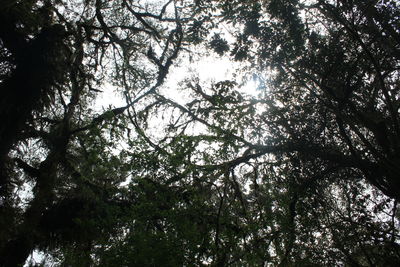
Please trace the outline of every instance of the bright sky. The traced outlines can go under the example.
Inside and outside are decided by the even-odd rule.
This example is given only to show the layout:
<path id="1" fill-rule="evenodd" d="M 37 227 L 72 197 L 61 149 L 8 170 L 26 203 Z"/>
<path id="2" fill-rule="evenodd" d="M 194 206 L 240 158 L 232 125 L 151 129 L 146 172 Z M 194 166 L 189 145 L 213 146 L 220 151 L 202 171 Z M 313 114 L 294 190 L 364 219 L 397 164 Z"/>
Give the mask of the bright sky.
<path id="1" fill-rule="evenodd" d="M 232 79 L 235 68 L 235 64 L 226 57 L 213 57 L 211 56 L 203 58 L 196 62 L 190 62 L 187 60 L 183 60 L 179 67 L 172 67 L 165 83 L 160 89 L 163 94 L 168 97 L 175 100 L 180 104 L 184 104 L 184 96 L 182 99 L 182 93 L 179 89 L 178 84 L 190 75 L 198 75 L 200 81 L 209 84 L 210 81 L 218 82 L 219 81 Z M 95 103 L 95 110 L 99 112 L 107 108 L 111 105 L 117 107 L 126 105 L 125 101 L 120 93 L 116 92 L 116 88 L 109 84 L 103 88 L 103 93 L 100 93 Z M 255 96 L 260 92 L 257 89 L 258 83 L 255 79 L 250 79 L 237 91 Z"/>

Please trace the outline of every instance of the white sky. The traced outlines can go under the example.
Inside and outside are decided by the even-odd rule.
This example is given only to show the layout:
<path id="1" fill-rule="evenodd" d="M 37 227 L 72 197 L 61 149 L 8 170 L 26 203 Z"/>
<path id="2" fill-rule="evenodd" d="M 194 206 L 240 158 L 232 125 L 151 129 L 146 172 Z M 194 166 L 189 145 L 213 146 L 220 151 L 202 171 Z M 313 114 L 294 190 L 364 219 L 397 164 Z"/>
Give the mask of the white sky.
<path id="1" fill-rule="evenodd" d="M 197 74 L 201 82 L 205 82 L 206 83 L 212 81 L 218 82 L 219 81 L 232 79 L 235 69 L 235 64 L 227 58 L 215 57 L 210 56 L 195 62 L 184 62 L 188 60 L 183 60 L 182 64 L 178 67 L 172 67 L 165 83 L 159 90 L 166 96 L 177 101 L 179 104 L 184 104 L 184 99 L 178 85 L 179 83 L 192 74 Z M 116 107 L 127 105 L 120 93 L 118 93 L 116 88 L 109 84 L 102 89 L 104 93 L 100 93 L 95 102 L 94 109 L 100 113 L 103 109 L 107 109 L 110 105 Z M 242 86 L 237 91 L 254 96 L 258 94 L 257 88 L 258 84 L 255 80 L 251 79 Z"/>

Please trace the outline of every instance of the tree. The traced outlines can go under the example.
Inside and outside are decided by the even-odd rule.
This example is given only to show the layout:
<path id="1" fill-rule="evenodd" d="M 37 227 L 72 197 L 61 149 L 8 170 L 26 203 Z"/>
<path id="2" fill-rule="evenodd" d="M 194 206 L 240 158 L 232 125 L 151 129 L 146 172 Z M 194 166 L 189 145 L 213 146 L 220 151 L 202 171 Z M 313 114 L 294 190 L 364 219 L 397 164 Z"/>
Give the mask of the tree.
<path id="1" fill-rule="evenodd" d="M 202 180 L 214 183 L 221 189 L 228 188 L 234 193 L 229 197 L 221 193 L 220 202 L 235 203 L 236 208 L 245 210 L 259 183 L 270 185 L 266 188 L 280 188 L 267 203 L 281 212 L 268 218 L 271 230 L 277 224 L 283 230 L 267 231 L 269 245 L 261 262 L 269 261 L 284 265 L 305 260 L 307 255 L 314 255 L 311 262 L 329 265 L 338 260 L 350 264 L 364 264 L 365 260 L 355 256 L 357 242 L 364 248 L 375 242 L 389 243 L 394 256 L 397 252 L 395 216 L 397 201 L 396 184 L 398 174 L 395 148 L 398 111 L 391 108 L 397 100 L 396 78 L 398 61 L 396 57 L 396 21 L 393 16 L 399 11 L 395 3 L 368 3 L 349 5 L 344 2 L 329 2 L 267 1 L 261 4 L 257 1 L 215 1 L 200 1 L 205 13 L 218 9 L 223 14 L 217 18 L 238 30 L 232 34 L 237 39 L 232 45 L 231 55 L 234 60 L 240 61 L 254 72 L 267 91 L 261 98 L 253 99 L 238 92 L 236 81 L 222 81 L 208 85 L 196 78 L 187 80 L 182 87 L 191 93 L 191 98 L 184 106 L 166 96 L 159 95 L 156 100 L 171 107 L 178 114 L 169 126 L 175 132 L 184 133 L 184 143 L 178 143 L 186 149 L 185 165 L 202 171 Z M 393 211 L 387 218 L 384 229 L 375 228 L 379 219 L 370 217 L 373 210 L 391 209 L 389 198 L 394 198 Z M 209 44 L 220 56 L 227 49 L 226 41 L 213 34 Z M 311 213 L 300 214 L 303 204 L 309 208 L 330 216 L 315 222 L 306 219 Z M 349 244 L 341 238 L 332 243 L 332 236 L 340 232 L 345 236 L 358 231 L 360 225 L 365 239 L 355 236 Z M 177 138 L 167 136 L 155 145 L 176 156 L 176 147 L 168 148 Z M 378 264 L 387 256 L 371 256 L 372 250 L 360 248 L 371 265 Z M 343 214 L 342 207 L 334 201 L 363 210 L 359 215 Z M 379 12 L 377 28 L 368 29 L 369 12 Z M 246 188 L 253 180 L 235 172 L 244 171 L 257 174 L 252 191 Z M 187 129 L 197 122 L 207 129 L 200 134 L 193 134 Z M 217 250 L 233 255 L 229 246 Z M 321 228 L 328 238 L 316 238 Z M 299 238 L 304 235 L 307 241 L 299 248 Z M 367 185 L 372 185 L 388 197 L 384 197 Z M 258 221 L 256 230 L 265 229 L 265 225 Z M 316 240 L 323 244 L 319 248 L 310 244 Z M 198 145 L 209 145 L 209 154 Z M 204 174 L 211 170 L 220 170 L 219 174 Z M 232 261 L 223 255 L 222 260 L 225 264 Z M 220 235 L 216 235 L 216 244 L 221 244 Z M 265 191 L 262 195 L 264 199 L 272 191 Z M 247 216 L 235 215 L 248 222 Z M 222 204 L 221 210 L 230 209 Z M 272 167 L 267 173 L 265 165 Z M 299 232 L 297 225 L 305 227 Z M 369 204 L 377 207 L 369 210 Z M 321 217 L 318 212 L 312 218 Z"/>
<path id="2" fill-rule="evenodd" d="M 245 10 L 237 14 L 248 21 L 243 32 L 239 33 L 236 45 L 241 50 L 249 50 L 247 58 L 261 67 L 276 71 L 269 84 L 274 92 L 272 107 L 285 121 L 274 123 L 269 128 L 281 127 L 280 136 L 290 140 L 285 148 L 277 148 L 284 152 L 290 150 L 313 155 L 314 157 L 340 165 L 359 169 L 365 179 L 389 197 L 399 199 L 397 159 L 398 121 L 397 101 L 398 97 L 396 82 L 398 63 L 398 19 L 398 4 L 394 2 L 367 1 L 356 3 L 345 1 L 312 1 L 308 3 L 300 1 L 268 1 L 265 5 L 253 4 L 253 10 Z M 256 51 L 250 48 L 259 45 Z M 280 143 L 282 138 L 275 138 Z"/>
<path id="3" fill-rule="evenodd" d="M 360 266 L 394 266 L 399 260 L 397 156 L 398 144 L 398 8 L 396 1 L 282 1 L 278 0 L 186 1 L 59 1 L 43 1 L 7 1 L 0 14 L 1 96 L 0 160 L 0 266 L 22 266 L 33 250 L 44 252 L 43 264 L 50 262 L 62 266 L 178 266 L 182 265 L 249 266 L 322 266 L 337 265 Z M 221 81 L 205 81 L 199 74 L 188 75 L 178 84 L 178 61 L 182 67 L 213 53 L 219 57 L 229 57 L 238 68 L 234 76 Z M 125 99 L 127 104 L 97 112 L 92 104 L 111 83 Z M 248 75 L 260 85 L 259 96 L 250 96 L 240 88 Z M 178 97 L 171 94 L 171 81 L 182 91 Z"/>
<path id="4" fill-rule="evenodd" d="M 1 266 L 21 266 L 34 248 L 57 249 L 73 244 L 75 253 L 83 248 L 87 250 L 83 255 L 90 263 L 90 252 L 95 240 L 104 239 L 100 232 L 109 237 L 113 233 L 102 220 L 111 220 L 122 213 L 130 201 L 121 199 L 118 184 L 124 181 L 127 172 L 122 154 L 114 155 L 111 150 L 122 137 L 121 127 L 127 128 L 118 116 L 134 104 L 157 89 L 163 82 L 181 46 L 181 26 L 177 10 L 165 16 L 166 10 L 172 2 L 168 2 L 157 12 L 150 13 L 148 6 L 135 6 L 126 1 L 108 3 L 104 1 L 75 1 L 71 2 L 53 1 L 7 1 L 2 10 L 1 50 L 2 56 L 1 91 L 2 97 L 1 118 L 3 122 L 1 130 L 1 233 L 0 252 Z M 115 108 L 96 115 L 88 106 L 99 91 L 95 86 L 104 86 L 105 81 L 114 77 L 126 90 L 126 94 L 139 94 L 133 102 L 123 107 Z M 18 192 L 23 186 L 32 187 L 32 197 L 28 197 L 26 206 Z M 145 43 L 151 40 L 158 43 L 162 55 L 145 52 L 152 50 Z M 147 60 L 149 69 L 140 68 L 130 63 L 138 64 Z M 140 87 L 146 87 L 153 82 L 148 92 L 140 92 Z M 76 20 L 77 10 L 83 11 Z M 26 153 L 32 149 L 36 149 L 36 153 Z M 112 73 L 106 70 L 112 64 Z"/>

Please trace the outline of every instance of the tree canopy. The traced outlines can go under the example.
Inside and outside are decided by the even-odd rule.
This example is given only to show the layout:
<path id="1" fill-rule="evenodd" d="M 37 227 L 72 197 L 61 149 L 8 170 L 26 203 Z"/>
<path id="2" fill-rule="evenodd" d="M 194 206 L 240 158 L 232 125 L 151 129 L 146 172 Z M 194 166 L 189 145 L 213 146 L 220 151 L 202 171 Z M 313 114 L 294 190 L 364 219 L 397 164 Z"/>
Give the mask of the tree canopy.
<path id="1" fill-rule="evenodd" d="M 396 0 L 136 0 L 25 0 L 4 0 L 0 7 L 0 193 L 0 266 L 320 266 L 397 266 L 400 261 L 399 213 L 397 209 L 400 193 L 400 5 Z M 197 63 L 211 59 L 211 65 L 219 60 L 227 61 L 231 72 L 222 79 L 209 78 L 213 69 L 196 69 Z M 124 100 L 102 108 L 101 99 L 114 94 Z"/>

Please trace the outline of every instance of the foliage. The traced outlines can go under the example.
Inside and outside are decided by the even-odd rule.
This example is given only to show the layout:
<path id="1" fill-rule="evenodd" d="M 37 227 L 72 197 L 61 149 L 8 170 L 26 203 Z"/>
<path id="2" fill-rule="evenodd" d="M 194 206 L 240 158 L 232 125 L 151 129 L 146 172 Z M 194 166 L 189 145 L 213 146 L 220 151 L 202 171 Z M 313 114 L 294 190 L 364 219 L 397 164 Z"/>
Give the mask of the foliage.
<path id="1" fill-rule="evenodd" d="M 398 201 L 400 197 L 399 172 L 399 78 L 400 10 L 397 1 L 204 0 L 162 1 L 44 0 L 17 1 L 7 0 L 0 10 L 0 118 L 3 123 L 0 130 L 0 266 L 22 266 L 34 250 L 43 253 L 42 265 L 75 266 L 394 266 L 400 261 Z M 220 81 L 206 81 L 199 75 L 186 75 L 185 59 L 201 61 L 206 54 L 230 59 L 237 69 L 232 76 Z M 125 105 L 98 110 L 95 103 L 112 86 L 125 100 Z M 241 86 L 249 76 L 258 83 L 257 96 L 245 92 Z"/>

